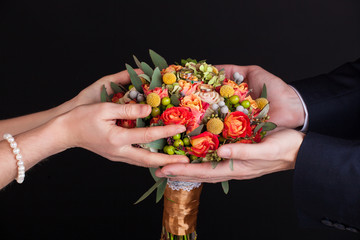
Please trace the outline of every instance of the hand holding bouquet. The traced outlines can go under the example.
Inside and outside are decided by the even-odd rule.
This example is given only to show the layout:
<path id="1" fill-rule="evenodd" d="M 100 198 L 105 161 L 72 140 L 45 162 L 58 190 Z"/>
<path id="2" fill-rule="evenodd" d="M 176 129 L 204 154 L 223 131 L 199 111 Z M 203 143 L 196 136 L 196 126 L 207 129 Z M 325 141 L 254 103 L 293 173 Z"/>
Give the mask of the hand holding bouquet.
<path id="1" fill-rule="evenodd" d="M 166 139 L 160 139 L 150 143 L 137 145 L 139 147 L 171 155 L 176 154 L 189 156 L 191 163 L 211 162 L 214 169 L 219 162 L 225 160 L 218 156 L 216 151 L 222 144 L 237 143 L 259 143 L 265 136 L 267 131 L 274 129 L 276 125 L 268 121 L 269 103 L 267 99 L 266 86 L 264 85 L 262 94 L 255 99 L 250 96 L 251 91 L 241 74 L 235 73 L 232 80 L 225 77 L 225 71 L 203 61 L 198 61 L 191 59 L 181 60 L 181 64 L 168 65 L 165 59 L 150 49 L 150 55 L 155 67 L 154 69 L 147 64 L 134 57 L 136 64 L 144 73 L 138 74 L 130 65 L 126 65 L 132 84 L 128 86 L 110 84 L 115 93 L 109 97 L 104 86 L 101 96 L 103 101 L 110 101 L 120 104 L 149 104 L 152 108 L 152 112 L 148 117 L 131 120 L 117 119 L 117 125 L 128 128 L 160 126 L 175 124 L 180 124 L 186 126 L 186 132 Z M 171 181 L 166 178 L 157 178 L 154 174 L 155 169 L 151 169 L 152 175 L 156 181 L 155 185 L 138 200 L 139 202 L 146 198 L 151 192 L 157 189 L 157 202 L 161 199 L 165 192 L 164 205 L 163 230 L 162 239 L 195 239 L 196 218 L 202 184 L 198 183 Z M 226 194 L 229 189 L 228 182 L 221 182 Z M 232 159 L 230 159 L 230 168 L 232 168 Z"/>

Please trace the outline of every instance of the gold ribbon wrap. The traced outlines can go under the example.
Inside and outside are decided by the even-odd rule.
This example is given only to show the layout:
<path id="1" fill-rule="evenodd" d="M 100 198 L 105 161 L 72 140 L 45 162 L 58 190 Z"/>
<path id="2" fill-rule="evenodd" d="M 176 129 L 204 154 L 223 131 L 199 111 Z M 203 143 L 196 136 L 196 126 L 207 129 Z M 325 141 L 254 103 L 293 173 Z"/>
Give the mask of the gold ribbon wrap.
<path id="1" fill-rule="evenodd" d="M 163 226 L 165 227 L 166 231 L 174 235 L 180 236 L 190 234 L 196 231 L 197 216 L 198 214 L 199 201 L 203 184 L 201 184 L 200 187 L 192 189 L 191 191 L 181 190 L 173 190 L 167 185 L 165 189 L 164 196 Z"/>

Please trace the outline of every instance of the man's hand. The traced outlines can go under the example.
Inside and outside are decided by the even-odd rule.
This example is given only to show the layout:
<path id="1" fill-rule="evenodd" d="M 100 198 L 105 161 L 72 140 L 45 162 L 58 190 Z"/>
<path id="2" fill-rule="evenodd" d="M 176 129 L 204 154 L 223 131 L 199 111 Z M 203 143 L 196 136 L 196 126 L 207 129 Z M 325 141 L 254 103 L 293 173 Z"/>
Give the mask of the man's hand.
<path id="1" fill-rule="evenodd" d="M 189 164 L 174 164 L 168 165 L 156 171 L 158 177 L 176 176 L 171 180 L 203 182 L 220 182 L 233 179 L 251 179 L 275 172 L 294 169 L 296 158 L 304 137 L 303 133 L 290 129 L 286 129 L 268 135 L 261 143 L 255 144 L 247 144 L 239 143 L 224 145 L 218 149 L 219 156 L 229 159 L 233 159 L 233 170 L 230 169 L 229 160 L 224 161 L 218 164 L 216 168 L 212 169 L 211 163 Z"/>
<path id="2" fill-rule="evenodd" d="M 253 89 L 252 96 L 254 99 L 261 95 L 263 84 L 266 84 L 267 90 L 267 98 L 270 103 L 270 107 L 269 116 L 271 117 L 270 121 L 276 123 L 281 128 L 294 128 L 302 126 L 304 123 L 305 116 L 303 107 L 299 98 L 295 91 L 286 83 L 278 77 L 270 73 L 258 66 L 248 66 L 226 65 L 215 66 L 219 69 L 225 68 L 226 77 L 232 79 L 233 73 L 238 72 L 243 75 L 245 79 L 244 81 L 249 84 L 249 89 Z"/>

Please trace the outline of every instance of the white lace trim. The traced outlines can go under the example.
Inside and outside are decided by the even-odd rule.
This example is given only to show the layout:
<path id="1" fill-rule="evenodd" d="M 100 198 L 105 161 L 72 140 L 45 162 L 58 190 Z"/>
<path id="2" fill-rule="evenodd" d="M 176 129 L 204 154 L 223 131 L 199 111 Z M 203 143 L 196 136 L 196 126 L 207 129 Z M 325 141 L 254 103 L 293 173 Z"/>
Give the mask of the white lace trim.
<path id="1" fill-rule="evenodd" d="M 167 182 L 167 183 L 169 187 L 173 190 L 179 191 L 180 190 L 190 191 L 201 186 L 201 183 L 199 182 L 191 182 L 175 181 L 171 181 L 169 178 Z"/>

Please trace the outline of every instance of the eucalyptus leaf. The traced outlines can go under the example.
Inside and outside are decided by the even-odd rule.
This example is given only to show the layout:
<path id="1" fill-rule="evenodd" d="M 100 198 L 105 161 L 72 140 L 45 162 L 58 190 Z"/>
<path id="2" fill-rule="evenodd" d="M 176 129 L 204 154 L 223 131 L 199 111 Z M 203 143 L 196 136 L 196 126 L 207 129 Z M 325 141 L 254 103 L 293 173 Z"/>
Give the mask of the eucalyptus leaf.
<path id="1" fill-rule="evenodd" d="M 138 68 L 141 68 L 141 63 L 140 62 L 134 54 L 133 56 L 134 60 Z"/>
<path id="2" fill-rule="evenodd" d="M 262 92 L 260 97 L 263 98 L 267 98 L 267 90 L 266 85 L 264 82 Z"/>
<path id="3" fill-rule="evenodd" d="M 134 85 L 135 88 L 138 92 L 143 93 L 142 85 L 142 81 L 141 80 L 138 76 L 136 72 L 134 70 L 130 65 L 126 64 L 126 68 L 130 76 L 131 81 L 132 85 Z"/>
<path id="4" fill-rule="evenodd" d="M 198 127 L 188 134 L 188 136 L 192 137 L 190 136 L 196 136 L 200 134 L 201 134 L 202 130 L 204 126 L 204 124 L 199 125 Z"/>
<path id="5" fill-rule="evenodd" d="M 139 128 L 145 127 L 146 125 L 145 121 L 141 118 L 137 118 L 136 121 L 136 127 Z"/>
<path id="6" fill-rule="evenodd" d="M 155 181 L 156 182 L 161 178 L 158 178 L 155 174 L 155 170 L 156 172 L 157 168 L 149 168 L 149 170 L 151 174 L 151 175 Z"/>
<path id="7" fill-rule="evenodd" d="M 234 170 L 233 165 L 233 159 L 230 159 L 229 164 L 231 170 L 233 171 Z"/>
<path id="8" fill-rule="evenodd" d="M 151 82 L 151 78 L 147 75 L 145 74 L 142 74 L 138 75 L 138 76 L 143 78 L 150 83 Z"/>
<path id="9" fill-rule="evenodd" d="M 137 204 L 139 203 L 145 199 L 160 185 L 166 180 L 166 178 L 162 178 L 160 179 L 146 192 L 133 204 Z"/>
<path id="10" fill-rule="evenodd" d="M 228 181 L 225 181 L 221 182 L 222 187 L 225 194 L 228 194 L 229 190 L 229 182 Z"/>
<path id="11" fill-rule="evenodd" d="M 267 114 L 269 110 L 269 104 L 267 104 L 258 115 L 256 118 L 259 119 L 266 117 Z"/>
<path id="12" fill-rule="evenodd" d="M 180 102 L 179 99 L 179 95 L 177 94 L 173 94 L 172 96 L 171 94 L 170 100 L 171 98 L 171 103 L 175 106 L 179 106 Z"/>
<path id="13" fill-rule="evenodd" d="M 153 71 L 154 71 L 147 63 L 143 62 L 141 62 L 141 69 L 146 75 L 151 76 L 153 75 Z"/>
<path id="14" fill-rule="evenodd" d="M 165 59 L 157 53 L 154 51 L 150 49 L 149 51 L 151 59 L 152 59 L 153 64 L 161 70 L 162 70 L 168 67 L 168 65 Z"/>
<path id="15" fill-rule="evenodd" d="M 254 134 L 256 134 L 260 129 L 260 128 L 264 126 L 266 124 L 263 122 L 259 124 L 258 124 L 254 130 Z"/>
<path id="16" fill-rule="evenodd" d="M 148 147 L 160 150 L 164 148 L 164 147 L 167 143 L 165 139 L 159 139 L 157 140 L 156 140 L 152 142 L 146 144 L 144 144 Z"/>
<path id="17" fill-rule="evenodd" d="M 160 201 L 164 194 L 167 183 L 167 179 L 165 177 L 165 181 L 162 182 L 157 188 L 156 199 L 156 203 L 158 203 Z"/>
<path id="18" fill-rule="evenodd" d="M 192 161 L 191 160 L 191 164 L 201 163 L 202 162 L 202 158 L 198 158 Z"/>
<path id="19" fill-rule="evenodd" d="M 101 102 L 107 102 L 109 101 L 109 97 L 106 90 L 105 85 L 102 86 L 101 95 Z"/>
<path id="20" fill-rule="evenodd" d="M 157 87 L 162 87 L 162 78 L 161 73 L 158 67 L 156 67 L 154 71 L 152 76 L 150 85 L 149 90 L 152 90 L 156 88 Z"/>
<path id="21" fill-rule="evenodd" d="M 270 122 L 266 122 L 264 125 L 262 130 L 265 131 L 270 131 L 276 128 L 278 126 L 274 123 Z"/>
<path id="22" fill-rule="evenodd" d="M 125 93 L 121 87 L 113 82 L 111 82 L 110 85 L 112 89 L 115 94 L 117 93 L 121 93 L 119 92 L 124 93 Z"/>
<path id="23" fill-rule="evenodd" d="M 218 161 L 211 161 L 212 168 L 215 169 L 219 163 Z"/>

